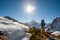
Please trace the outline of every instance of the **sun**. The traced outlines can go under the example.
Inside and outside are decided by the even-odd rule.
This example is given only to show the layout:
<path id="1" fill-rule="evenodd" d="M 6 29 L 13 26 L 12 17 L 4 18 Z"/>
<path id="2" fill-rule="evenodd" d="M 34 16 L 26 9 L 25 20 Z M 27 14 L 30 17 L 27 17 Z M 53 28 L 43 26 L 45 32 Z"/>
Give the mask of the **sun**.
<path id="1" fill-rule="evenodd" d="M 25 11 L 28 13 L 32 13 L 35 9 L 35 7 L 31 5 L 27 5 Z"/>

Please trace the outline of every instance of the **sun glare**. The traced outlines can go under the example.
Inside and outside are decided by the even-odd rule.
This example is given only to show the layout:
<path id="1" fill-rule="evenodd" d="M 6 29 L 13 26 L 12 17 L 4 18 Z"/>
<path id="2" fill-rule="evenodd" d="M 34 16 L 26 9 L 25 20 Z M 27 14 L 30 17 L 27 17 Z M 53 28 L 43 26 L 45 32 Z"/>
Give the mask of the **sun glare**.
<path id="1" fill-rule="evenodd" d="M 31 5 L 27 5 L 29 6 L 26 6 L 26 10 L 24 10 L 28 13 L 30 13 L 34 11 L 35 9 L 35 7 Z"/>

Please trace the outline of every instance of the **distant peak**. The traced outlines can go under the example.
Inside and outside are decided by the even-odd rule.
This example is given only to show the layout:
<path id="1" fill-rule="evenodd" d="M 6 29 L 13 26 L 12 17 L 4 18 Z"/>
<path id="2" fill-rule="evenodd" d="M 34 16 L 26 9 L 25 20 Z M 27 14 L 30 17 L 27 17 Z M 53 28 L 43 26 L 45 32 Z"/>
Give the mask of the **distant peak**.
<path id="1" fill-rule="evenodd" d="M 4 18 L 6 18 L 11 19 L 9 18 L 13 19 L 12 18 L 8 16 L 4 16 Z"/>
<path id="2" fill-rule="evenodd" d="M 8 16 L 4 16 L 4 18 L 6 18 L 10 20 L 14 20 L 14 19 Z"/>
<path id="3" fill-rule="evenodd" d="M 60 20 L 60 17 L 57 17 L 56 20 Z"/>
<path id="4" fill-rule="evenodd" d="M 4 18 L 6 18 L 10 20 L 12 20 L 16 22 L 19 22 L 17 20 L 13 19 L 13 18 L 8 16 L 4 16 Z"/>
<path id="5" fill-rule="evenodd" d="M 33 22 L 37 22 L 34 20 L 30 21 Z"/>
<path id="6" fill-rule="evenodd" d="M 60 21 L 60 17 L 58 17 L 54 19 L 53 22 L 53 23 L 59 21 Z"/>
<path id="7" fill-rule="evenodd" d="M 31 23 L 38 23 L 34 20 L 33 20 L 31 21 L 29 22 Z"/>

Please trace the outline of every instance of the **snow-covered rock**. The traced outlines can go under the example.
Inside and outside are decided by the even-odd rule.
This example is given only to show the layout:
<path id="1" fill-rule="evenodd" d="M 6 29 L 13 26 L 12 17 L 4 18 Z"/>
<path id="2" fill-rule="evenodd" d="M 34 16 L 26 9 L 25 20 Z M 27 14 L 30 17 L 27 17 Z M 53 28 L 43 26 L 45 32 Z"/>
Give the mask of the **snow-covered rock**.
<path id="1" fill-rule="evenodd" d="M 24 31 L 28 31 L 29 29 L 29 27 L 13 19 L 7 16 L 8 17 L 0 17 L 0 31 L 2 31 L 2 33 L 8 36 L 10 40 L 18 40 L 16 39 L 21 40 L 21 38 L 24 38 L 24 35 L 25 35 L 26 38 L 28 36 L 26 35 L 25 34 L 27 33 Z M 30 36 L 29 35 L 29 37 L 30 37 Z M 28 37 L 28 39 L 29 39 L 29 38 Z"/>
<path id="2" fill-rule="evenodd" d="M 53 20 L 53 22 L 49 25 L 48 26 L 46 29 L 49 33 L 50 32 L 60 31 L 60 17 L 57 17 L 57 18 Z"/>
<path id="3" fill-rule="evenodd" d="M 56 36 L 60 35 L 60 31 L 56 31 L 52 33 L 52 34 Z"/>

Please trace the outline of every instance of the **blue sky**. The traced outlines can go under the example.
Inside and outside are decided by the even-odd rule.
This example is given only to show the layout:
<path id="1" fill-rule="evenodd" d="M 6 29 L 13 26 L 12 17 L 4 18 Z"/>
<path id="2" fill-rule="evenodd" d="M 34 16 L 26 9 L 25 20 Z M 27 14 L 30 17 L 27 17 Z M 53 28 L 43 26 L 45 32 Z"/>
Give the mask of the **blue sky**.
<path id="1" fill-rule="evenodd" d="M 30 0 L 29 2 L 26 3 L 29 4 L 29 2 L 32 2 L 32 4 L 35 6 L 35 11 L 34 14 L 31 15 L 27 15 L 27 13 L 24 13 L 24 8 L 25 6 L 24 5 L 25 4 L 25 0 L 22 1 L 22 0 L 0 0 L 0 16 L 9 16 L 19 21 L 24 23 L 24 22 L 28 22 L 32 20 L 34 20 L 40 23 L 40 22 L 42 19 L 45 19 L 45 22 L 48 23 L 52 22 L 53 19 L 55 19 L 56 17 L 60 17 L 60 0 Z M 26 1 L 27 1 L 27 0 Z"/>

